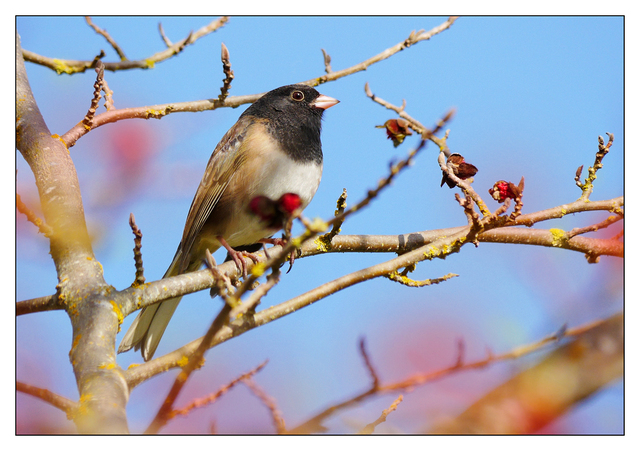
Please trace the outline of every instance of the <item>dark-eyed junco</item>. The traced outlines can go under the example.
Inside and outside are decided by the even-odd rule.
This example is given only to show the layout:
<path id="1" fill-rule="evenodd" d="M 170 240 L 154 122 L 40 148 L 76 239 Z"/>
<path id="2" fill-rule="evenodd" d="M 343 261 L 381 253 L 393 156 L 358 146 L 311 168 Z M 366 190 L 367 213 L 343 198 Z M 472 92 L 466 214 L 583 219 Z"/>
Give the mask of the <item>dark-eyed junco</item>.
<path id="1" fill-rule="evenodd" d="M 206 248 L 212 253 L 221 246 L 225 247 L 239 268 L 246 274 L 246 264 L 241 253 L 233 249 L 261 242 L 282 228 L 282 222 L 265 216 L 264 198 L 278 205 L 285 199 L 295 199 L 300 208 L 306 207 L 314 195 L 320 183 L 323 161 L 320 136 L 323 111 L 339 102 L 335 99 L 321 94 L 307 85 L 296 84 L 281 87 L 267 93 L 248 108 L 220 141 L 213 152 L 189 210 L 182 238 L 165 278 L 196 270 L 203 264 Z M 165 329 L 181 298 L 178 297 L 144 308 L 127 331 L 117 352 L 125 352 L 133 347 L 140 348 L 145 361 L 152 358 Z"/>

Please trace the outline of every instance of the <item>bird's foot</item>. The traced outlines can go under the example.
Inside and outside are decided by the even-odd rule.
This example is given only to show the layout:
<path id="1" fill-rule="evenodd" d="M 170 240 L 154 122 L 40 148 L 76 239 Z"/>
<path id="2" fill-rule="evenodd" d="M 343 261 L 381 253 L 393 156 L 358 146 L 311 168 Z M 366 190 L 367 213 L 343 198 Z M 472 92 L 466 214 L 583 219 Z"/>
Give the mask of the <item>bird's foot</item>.
<path id="1" fill-rule="evenodd" d="M 218 240 L 227 251 L 228 255 L 227 260 L 229 257 L 235 262 L 236 266 L 241 272 L 241 276 L 247 276 L 248 272 L 247 262 L 244 257 L 248 258 L 254 262 L 252 263 L 257 263 L 260 261 L 256 256 L 249 252 L 244 250 L 236 250 L 231 247 L 222 237 L 217 237 Z"/>
<path id="2" fill-rule="evenodd" d="M 288 241 L 284 239 L 280 238 L 266 238 L 259 241 L 262 243 L 276 245 L 280 246 L 284 248 Z M 289 268 L 286 273 L 289 273 L 292 267 L 295 260 L 295 256 L 297 252 L 297 248 L 291 251 L 289 258 Z"/>

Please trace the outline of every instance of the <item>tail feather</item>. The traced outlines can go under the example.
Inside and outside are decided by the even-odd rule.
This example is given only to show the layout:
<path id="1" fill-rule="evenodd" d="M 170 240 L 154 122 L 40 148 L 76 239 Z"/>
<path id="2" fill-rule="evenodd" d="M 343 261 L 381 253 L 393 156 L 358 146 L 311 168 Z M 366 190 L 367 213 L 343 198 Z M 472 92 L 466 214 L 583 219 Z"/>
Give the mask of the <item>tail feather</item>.
<path id="1" fill-rule="evenodd" d="M 182 297 L 180 296 L 143 308 L 126 333 L 121 342 L 118 349 L 118 353 L 126 352 L 132 348 L 136 350 L 141 349 L 142 356 L 145 361 L 150 360 L 154 354 L 169 322 Z M 173 261 L 163 278 L 167 278 L 180 274 L 179 264 L 181 259 L 181 253 L 179 248 Z M 192 271 L 201 265 L 197 261 L 197 265 L 191 264 L 189 268 L 184 272 Z"/>

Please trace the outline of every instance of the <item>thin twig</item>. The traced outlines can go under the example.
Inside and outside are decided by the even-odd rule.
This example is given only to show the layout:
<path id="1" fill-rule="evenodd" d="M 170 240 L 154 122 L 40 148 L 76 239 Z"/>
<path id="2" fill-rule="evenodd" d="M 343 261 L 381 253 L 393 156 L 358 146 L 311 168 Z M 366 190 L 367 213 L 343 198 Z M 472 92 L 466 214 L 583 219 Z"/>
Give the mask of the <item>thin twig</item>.
<path id="1" fill-rule="evenodd" d="M 268 362 L 267 360 L 255 368 L 239 376 L 219 389 L 215 392 L 202 398 L 196 399 L 183 408 L 173 410 L 170 414 L 170 418 L 173 418 L 177 416 L 185 416 L 195 409 L 204 407 L 213 403 L 237 384 L 252 377 L 264 368 Z"/>
<path id="2" fill-rule="evenodd" d="M 270 396 L 250 378 L 246 378 L 241 381 L 251 390 L 251 392 L 260 399 L 270 412 L 274 425 L 278 434 L 282 434 L 287 433 L 284 419 L 276 404 L 275 399 Z"/>
<path id="3" fill-rule="evenodd" d="M 367 81 L 365 84 L 365 94 L 375 102 L 397 113 L 397 114 L 408 122 L 409 127 L 421 135 L 427 131 L 427 128 L 416 119 L 411 116 L 405 111 L 406 106 L 406 102 L 404 99 L 402 106 L 399 107 L 390 103 L 379 97 L 374 94 L 371 90 Z"/>
<path id="4" fill-rule="evenodd" d="M 608 140 L 606 146 L 602 137 L 603 136 L 598 136 L 598 151 L 596 154 L 594 165 L 588 168 L 588 175 L 584 182 L 580 182 L 580 177 L 583 166 L 580 166 L 576 172 L 575 180 L 577 185 L 582 191 L 581 200 L 588 200 L 593 190 L 593 183 L 597 177 L 596 175 L 597 171 L 603 167 L 602 162 L 605 155 L 609 152 L 614 140 L 614 135 L 607 132 Z"/>
<path id="5" fill-rule="evenodd" d="M 428 31 L 421 30 L 417 32 L 413 30 L 407 39 L 360 63 L 345 69 L 337 71 L 333 71 L 317 78 L 313 78 L 303 83 L 314 87 L 327 82 L 336 80 L 345 76 L 365 70 L 370 66 L 384 60 L 405 49 L 419 42 L 428 40 L 432 37 L 450 28 L 458 17 L 450 17 L 448 20 Z"/>
<path id="6" fill-rule="evenodd" d="M 462 190 L 465 195 L 471 197 L 480 210 L 484 217 L 490 216 L 490 212 L 485 203 L 482 199 L 471 186 L 471 185 L 464 180 L 460 179 L 455 173 L 452 167 L 446 163 L 446 153 L 441 151 L 438 157 L 438 162 L 442 171 L 447 174 L 447 178 Z"/>
<path id="7" fill-rule="evenodd" d="M 340 216 L 341 220 L 338 221 L 333 224 L 331 231 L 317 238 L 316 241 L 326 248 L 330 248 L 332 239 L 341 231 L 341 227 L 344 221 L 344 217 L 342 215 L 347 205 L 346 203 L 347 195 L 347 190 L 344 188 L 342 193 L 339 197 L 337 201 L 336 209 L 333 216 Z"/>
<path id="8" fill-rule="evenodd" d="M 331 66 L 331 58 L 327 52 L 323 49 L 321 49 L 323 56 L 325 68 L 325 72 L 329 75 L 332 71 Z"/>
<path id="9" fill-rule="evenodd" d="M 98 60 L 96 63 L 95 70 L 97 74 L 96 80 L 94 84 L 94 91 L 93 96 L 90 107 L 82 122 L 86 130 L 90 130 L 93 126 L 93 122 L 98 106 L 99 102 L 101 98 L 101 93 L 103 85 L 104 73 L 104 66 L 101 60 Z"/>
<path id="10" fill-rule="evenodd" d="M 387 275 L 388 279 L 406 286 L 411 287 L 421 287 L 433 285 L 438 284 L 442 282 L 450 279 L 454 277 L 458 277 L 458 274 L 450 273 L 443 276 L 439 278 L 431 279 L 420 280 L 420 281 L 411 279 L 404 275 L 404 276 L 400 274 L 396 271 L 395 271 Z"/>
<path id="11" fill-rule="evenodd" d="M 569 239 L 573 238 L 574 236 L 590 232 L 599 231 L 597 230 L 603 229 L 623 219 L 623 216 L 619 215 L 614 216 L 610 216 L 606 219 L 596 224 L 584 227 L 579 228 L 575 228 L 570 231 L 566 233 L 566 238 Z"/>
<path id="12" fill-rule="evenodd" d="M 134 215 L 130 212 L 129 224 L 135 237 L 134 240 L 134 250 L 133 248 L 134 255 L 135 269 L 136 267 L 135 279 L 132 286 L 136 287 L 145 284 L 144 270 L 141 250 L 142 242 L 142 233 L 136 224 Z"/>
<path id="13" fill-rule="evenodd" d="M 222 104 L 228 96 L 228 92 L 231 87 L 231 83 L 234 78 L 234 74 L 231 68 L 230 57 L 228 49 L 223 42 L 221 45 L 221 59 L 223 67 L 223 73 L 225 74 L 225 78 L 223 80 L 223 85 L 220 89 L 221 92 L 218 98 Z"/>
<path id="14" fill-rule="evenodd" d="M 52 236 L 53 232 L 53 229 L 45 223 L 43 219 L 40 218 L 22 202 L 20 195 L 16 193 L 16 202 L 17 210 L 21 213 L 25 215 L 28 221 L 35 225 L 38 229 L 38 231 L 48 238 Z"/>
<path id="15" fill-rule="evenodd" d="M 45 296 L 22 301 L 16 302 L 16 316 L 39 312 L 64 309 L 64 305 L 56 294 L 53 295 Z"/>
<path id="16" fill-rule="evenodd" d="M 359 349 L 372 380 L 372 388 L 377 389 L 379 385 L 379 378 L 375 370 L 367 353 L 365 343 L 365 339 L 361 337 L 359 344 Z"/>
<path id="17" fill-rule="evenodd" d="M 158 30 L 160 34 L 161 38 L 165 44 L 168 48 L 172 46 L 173 45 L 172 43 L 165 34 L 161 21 L 158 24 Z"/>
<path id="18" fill-rule="evenodd" d="M 16 391 L 24 393 L 36 397 L 49 404 L 65 412 L 68 418 L 71 418 L 78 408 L 78 403 L 45 389 L 37 387 L 18 381 L 16 381 Z"/>
<path id="19" fill-rule="evenodd" d="M 247 300 L 241 303 L 232 309 L 229 315 L 230 321 L 247 314 L 254 314 L 257 306 L 262 298 L 279 282 L 280 274 L 279 268 L 275 268 L 267 277 L 267 281 L 255 288 Z"/>
<path id="20" fill-rule="evenodd" d="M 99 34 L 103 36 L 116 52 L 120 58 L 121 61 L 126 61 L 127 57 L 125 56 L 124 52 L 107 31 L 100 28 L 94 24 L 89 16 L 85 16 L 85 19 L 88 25 L 92 28 Z"/>
<path id="21" fill-rule="evenodd" d="M 463 199 L 459 194 L 460 193 L 455 193 L 455 198 L 459 205 L 463 207 L 465 215 L 467 216 L 468 223 L 470 227 L 477 227 L 480 222 L 480 217 L 478 213 L 473 208 L 474 204 L 471 198 L 466 194 L 465 194 Z"/>
<path id="22" fill-rule="evenodd" d="M 392 403 L 388 409 L 383 410 L 383 411 L 379 418 L 372 423 L 368 424 L 362 429 L 357 434 L 372 434 L 374 431 L 376 426 L 386 421 L 387 416 L 392 412 L 396 410 L 398 406 L 403 400 L 403 395 L 399 395 L 399 397 Z"/>

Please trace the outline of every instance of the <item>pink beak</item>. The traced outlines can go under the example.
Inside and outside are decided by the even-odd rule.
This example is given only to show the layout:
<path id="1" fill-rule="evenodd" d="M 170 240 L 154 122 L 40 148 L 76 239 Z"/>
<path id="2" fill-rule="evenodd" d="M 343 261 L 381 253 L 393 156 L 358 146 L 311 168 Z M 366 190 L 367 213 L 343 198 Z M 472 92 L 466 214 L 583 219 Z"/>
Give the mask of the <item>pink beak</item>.
<path id="1" fill-rule="evenodd" d="M 321 109 L 325 110 L 339 103 L 339 100 L 337 100 L 333 98 L 321 94 L 312 104 L 314 106 Z"/>

